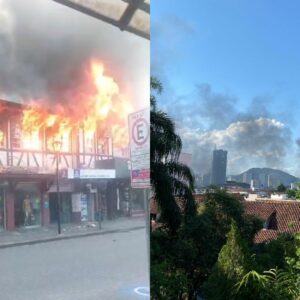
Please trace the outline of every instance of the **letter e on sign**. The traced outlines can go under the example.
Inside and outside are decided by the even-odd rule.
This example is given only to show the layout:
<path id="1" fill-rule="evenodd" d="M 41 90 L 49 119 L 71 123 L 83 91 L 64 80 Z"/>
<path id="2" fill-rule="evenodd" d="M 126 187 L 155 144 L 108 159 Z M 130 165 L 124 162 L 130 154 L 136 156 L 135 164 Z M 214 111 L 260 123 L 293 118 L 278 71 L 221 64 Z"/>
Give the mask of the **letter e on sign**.
<path id="1" fill-rule="evenodd" d="M 142 145 L 148 140 L 149 134 L 149 125 L 147 121 L 143 118 L 138 118 L 134 123 L 132 127 L 132 138 L 136 145 Z"/>

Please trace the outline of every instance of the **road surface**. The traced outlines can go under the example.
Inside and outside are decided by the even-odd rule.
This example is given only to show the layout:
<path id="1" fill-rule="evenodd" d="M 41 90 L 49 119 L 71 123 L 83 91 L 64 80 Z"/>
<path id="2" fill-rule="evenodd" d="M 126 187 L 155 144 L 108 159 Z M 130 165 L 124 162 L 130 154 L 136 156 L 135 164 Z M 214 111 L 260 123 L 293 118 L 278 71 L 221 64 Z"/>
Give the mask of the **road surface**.
<path id="1" fill-rule="evenodd" d="M 0 249 L 0 299 L 7 300 L 100 300 L 149 299 L 148 293 L 149 279 L 147 257 L 146 233 L 144 229 L 125 232 L 103 235 L 31 245 L 4 249 Z"/>

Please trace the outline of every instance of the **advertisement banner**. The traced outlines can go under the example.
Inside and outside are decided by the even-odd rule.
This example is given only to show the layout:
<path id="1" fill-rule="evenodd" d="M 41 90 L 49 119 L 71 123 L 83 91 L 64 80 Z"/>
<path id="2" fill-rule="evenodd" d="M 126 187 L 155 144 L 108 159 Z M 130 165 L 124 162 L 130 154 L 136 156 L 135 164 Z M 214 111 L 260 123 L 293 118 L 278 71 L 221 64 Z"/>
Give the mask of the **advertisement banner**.
<path id="1" fill-rule="evenodd" d="M 130 148 L 131 170 L 131 184 L 132 188 L 150 188 L 150 110 L 151 109 L 147 108 L 134 113 L 129 115 L 129 126 Z"/>

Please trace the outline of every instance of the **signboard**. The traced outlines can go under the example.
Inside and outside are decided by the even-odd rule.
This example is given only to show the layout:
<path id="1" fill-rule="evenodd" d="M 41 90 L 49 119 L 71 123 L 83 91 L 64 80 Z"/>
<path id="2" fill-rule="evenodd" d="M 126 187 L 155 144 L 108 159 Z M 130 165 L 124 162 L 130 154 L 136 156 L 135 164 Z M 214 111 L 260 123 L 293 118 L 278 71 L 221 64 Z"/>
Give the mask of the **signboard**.
<path id="1" fill-rule="evenodd" d="M 131 184 L 133 188 L 150 188 L 150 112 L 149 108 L 147 108 L 129 115 L 129 130 L 130 142 L 131 176 Z"/>
<path id="2" fill-rule="evenodd" d="M 112 179 L 116 178 L 116 171 L 113 169 L 68 169 L 67 179 Z"/>

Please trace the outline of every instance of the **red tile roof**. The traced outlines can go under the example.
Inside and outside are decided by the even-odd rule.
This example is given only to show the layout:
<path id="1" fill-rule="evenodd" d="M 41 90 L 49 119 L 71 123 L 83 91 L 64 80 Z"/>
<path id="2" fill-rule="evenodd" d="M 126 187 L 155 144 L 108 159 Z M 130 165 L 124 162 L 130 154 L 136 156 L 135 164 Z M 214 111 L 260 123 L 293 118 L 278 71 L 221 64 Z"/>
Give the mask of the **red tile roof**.
<path id="1" fill-rule="evenodd" d="M 254 242 L 258 244 L 261 243 L 268 242 L 274 239 L 276 239 L 279 234 L 280 233 L 276 230 L 261 229 L 256 235 L 254 239 Z"/>
<path id="2" fill-rule="evenodd" d="M 296 233 L 300 232 L 300 201 L 282 200 L 266 200 L 246 201 L 242 200 L 242 196 L 238 195 L 234 195 L 244 204 L 245 210 L 246 215 L 253 215 L 261 219 L 266 222 L 266 228 L 259 231 L 255 237 L 255 243 L 267 242 L 276 238 L 279 234 L 284 233 Z M 150 214 L 156 214 L 158 210 L 157 202 L 154 201 L 154 197 L 150 201 Z M 195 195 L 195 201 L 198 205 L 204 202 L 205 195 Z"/>
<path id="3" fill-rule="evenodd" d="M 266 228 L 260 231 L 255 238 L 255 242 L 263 242 L 268 241 L 277 237 L 281 233 L 295 233 L 300 232 L 300 201 L 278 200 L 259 200 L 255 201 L 244 201 L 245 211 L 246 215 L 254 215 L 260 218 L 266 222 Z"/>

